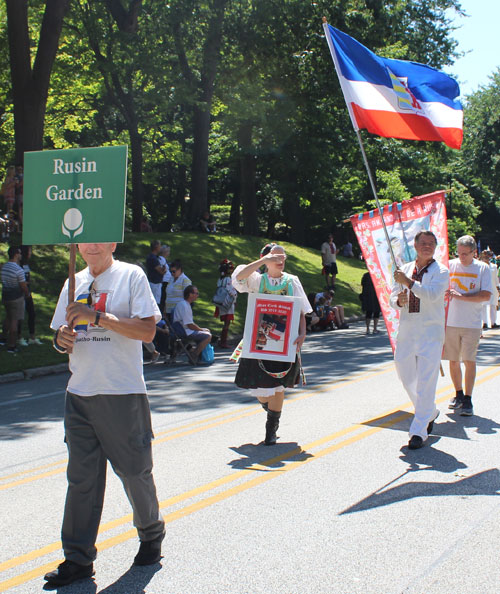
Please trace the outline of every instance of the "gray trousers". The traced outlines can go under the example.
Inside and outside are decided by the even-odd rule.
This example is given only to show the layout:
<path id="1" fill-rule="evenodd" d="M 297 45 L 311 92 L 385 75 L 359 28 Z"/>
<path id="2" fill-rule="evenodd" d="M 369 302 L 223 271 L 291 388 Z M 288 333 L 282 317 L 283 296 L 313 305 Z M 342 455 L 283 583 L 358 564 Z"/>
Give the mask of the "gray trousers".
<path id="1" fill-rule="evenodd" d="M 164 522 L 160 515 L 156 489 L 152 474 L 152 432 L 150 411 L 147 396 L 138 394 L 116 395 L 98 395 L 87 397 L 78 396 L 67 392 L 66 397 L 64 422 L 65 434 L 69 455 L 67 471 L 68 485 L 62 529 L 62 541 L 65 558 L 83 565 L 88 565 L 94 561 L 97 551 L 95 546 L 104 500 L 107 459 L 121 480 L 133 510 L 133 521 L 141 541 L 153 540 L 164 534 Z"/>

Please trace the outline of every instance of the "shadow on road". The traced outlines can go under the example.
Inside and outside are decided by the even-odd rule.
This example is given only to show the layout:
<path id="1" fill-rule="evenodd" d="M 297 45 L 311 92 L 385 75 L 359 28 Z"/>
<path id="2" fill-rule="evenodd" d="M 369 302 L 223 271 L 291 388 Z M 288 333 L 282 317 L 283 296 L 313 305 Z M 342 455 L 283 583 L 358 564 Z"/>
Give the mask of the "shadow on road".
<path id="1" fill-rule="evenodd" d="M 440 416 L 434 424 L 433 434 L 459 439 L 469 440 L 470 438 L 465 429 L 476 429 L 476 433 L 483 434 L 495 434 L 497 429 L 500 429 L 500 425 L 491 419 L 475 415 L 469 417 L 460 415 L 458 411 L 447 413 L 445 422 L 439 422 L 442 418 Z M 380 427 L 397 431 L 408 432 L 412 416 L 411 412 L 399 410 L 386 415 L 360 423 L 366 426 Z"/>
<path id="2" fill-rule="evenodd" d="M 141 567 L 137 566 L 133 566 L 115 582 L 104 589 L 100 590 L 98 594 L 144 594 L 146 586 L 147 586 L 155 574 L 162 569 L 162 565 L 159 562 L 153 565 Z"/>
<path id="3" fill-rule="evenodd" d="M 101 590 L 97 591 L 97 586 L 93 578 L 89 579 L 81 580 L 67 586 L 61 587 L 50 587 L 46 583 L 43 589 L 47 591 L 56 591 L 63 594 L 145 594 L 146 587 L 156 573 L 162 569 L 160 562 L 153 565 L 141 567 L 137 566 L 133 566 L 124 573 L 118 580 Z"/>
<path id="4" fill-rule="evenodd" d="M 229 448 L 241 456 L 227 463 L 234 469 L 251 469 L 260 472 L 268 472 L 285 467 L 287 462 L 299 461 L 303 461 L 313 456 L 307 452 L 296 442 L 278 442 L 275 446 L 269 447 L 262 444 L 257 445 L 249 443 Z M 274 455 L 271 459 L 268 455 Z M 258 464 L 261 467 L 253 467 Z"/>
<path id="5" fill-rule="evenodd" d="M 236 365 L 228 360 L 229 352 L 218 351 L 214 365 L 208 368 L 194 368 L 186 364 L 171 366 L 160 364 L 146 366 L 145 374 L 152 414 L 202 412 L 223 409 L 236 404 L 244 405 L 255 402 L 248 392 L 237 388 L 234 383 Z M 355 322 L 350 329 L 308 334 L 302 356 L 307 379 L 306 389 L 335 381 L 349 380 L 353 375 L 375 369 L 382 364 L 391 362 L 393 357 L 386 331 L 374 336 L 365 334 L 364 322 Z M 44 424 L 62 421 L 64 393 L 67 374 L 45 379 L 45 383 L 35 380 L 4 385 L 0 387 L 0 440 L 22 439 L 44 430 Z M 481 342 L 478 358 L 479 365 L 500 364 L 499 333 L 491 330 Z M 491 421 L 484 419 L 477 432 L 490 432 L 499 427 Z M 407 419 L 390 426 L 395 430 L 407 431 Z M 450 425 L 442 429 L 460 435 L 460 427 L 454 428 Z M 38 394 L 55 390 L 54 395 L 38 398 Z"/>
<path id="6" fill-rule="evenodd" d="M 500 485 L 500 471 L 496 468 L 480 472 L 476 474 L 451 483 L 447 482 L 430 482 L 424 481 L 410 482 L 387 489 L 387 485 L 359 502 L 343 511 L 339 515 L 348 514 L 385 506 L 399 502 L 420 497 L 451 496 L 499 495 Z M 409 469 L 389 484 L 403 478 L 415 470 L 441 470 L 441 463 L 446 469 L 442 472 L 452 472 L 457 468 L 464 468 L 463 464 L 450 455 L 440 452 L 440 456 L 434 459 L 434 463 L 438 466 L 432 466 L 421 468 L 419 464 L 415 469 L 411 464 Z M 437 451 L 426 447 L 425 452 L 432 457 L 431 452 L 435 455 Z"/>
<path id="7" fill-rule="evenodd" d="M 69 585 L 60 587 L 54 586 L 49 586 L 46 582 L 42 589 L 45 591 L 50 591 L 59 593 L 64 594 L 96 594 L 97 590 L 97 586 L 93 578 L 90 578 L 81 580 Z"/>

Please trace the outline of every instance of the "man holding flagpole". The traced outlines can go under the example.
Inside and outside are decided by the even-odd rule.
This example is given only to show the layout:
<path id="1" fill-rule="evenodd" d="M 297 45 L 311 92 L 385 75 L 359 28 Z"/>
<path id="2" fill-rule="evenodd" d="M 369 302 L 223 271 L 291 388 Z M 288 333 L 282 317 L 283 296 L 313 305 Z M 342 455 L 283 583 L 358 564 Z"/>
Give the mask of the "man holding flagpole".
<path id="1" fill-rule="evenodd" d="M 400 318 L 394 358 L 398 375 L 415 407 L 415 414 L 409 430 L 409 449 L 417 449 L 422 447 L 433 427 L 433 423 L 439 414 L 435 404 L 435 393 L 445 332 L 445 316 L 444 297 L 449 285 L 449 274 L 447 268 L 433 259 L 437 244 L 436 236 L 430 231 L 420 231 L 415 237 L 414 247 L 417 253 L 416 260 L 406 264 L 394 273 L 395 284 L 391 293 L 391 305 L 400 312 Z"/>

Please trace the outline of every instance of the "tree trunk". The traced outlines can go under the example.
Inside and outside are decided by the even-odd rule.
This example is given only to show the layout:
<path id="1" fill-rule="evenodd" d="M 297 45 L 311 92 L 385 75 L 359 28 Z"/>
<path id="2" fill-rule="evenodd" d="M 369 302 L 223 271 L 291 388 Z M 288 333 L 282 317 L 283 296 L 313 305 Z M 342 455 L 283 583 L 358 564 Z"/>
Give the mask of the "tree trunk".
<path id="1" fill-rule="evenodd" d="M 135 130 L 129 130 L 130 141 L 131 145 L 131 159 L 132 181 L 132 231 L 136 232 L 140 231 L 142 217 L 143 215 L 142 211 L 144 198 L 144 188 L 142 179 L 143 161 L 142 138 L 140 134 Z"/>
<path id="2" fill-rule="evenodd" d="M 174 24 L 174 32 L 181 68 L 190 85 L 197 86 L 197 96 L 198 100 L 193 110 L 193 154 L 191 172 L 191 188 L 188 215 L 191 226 L 197 222 L 201 213 L 208 209 L 208 150 L 211 110 L 216 73 L 220 60 L 220 52 L 222 36 L 222 30 L 227 0 L 212 0 L 211 5 L 211 15 L 208 25 L 206 37 L 203 45 L 201 75 L 198 81 L 193 71 L 189 66 L 181 36 L 179 23 Z"/>
<path id="3" fill-rule="evenodd" d="M 207 109 L 202 109 L 196 106 L 193 111 L 193 146 L 191 176 L 191 188 L 189 206 L 189 220 L 193 226 L 199 219 L 201 214 L 208 209 L 208 151 L 210 127 L 210 113 L 211 99 Z"/>
<path id="4" fill-rule="evenodd" d="M 64 17 L 70 0 L 46 0 L 45 10 L 42 22 L 36 57 L 31 69 L 30 42 L 28 20 L 28 0 L 6 0 L 7 12 L 9 49 L 14 113 L 15 147 L 15 163 L 23 163 L 24 151 L 41 150 L 43 145 L 44 120 L 51 73 L 57 50 Z"/>
<path id="5" fill-rule="evenodd" d="M 304 243 L 305 235 L 304 217 L 300 205 L 300 199 L 298 195 L 293 195 L 288 202 L 289 210 L 289 216 L 291 228 L 291 235 L 290 240 L 295 243 L 302 245 Z"/>
<path id="6" fill-rule="evenodd" d="M 244 234 L 253 235 L 258 235 L 259 229 L 257 214 L 257 204 L 255 186 L 256 164 L 252 149 L 252 136 L 253 126 L 251 122 L 245 122 L 240 125 L 237 136 L 240 153 L 239 172 L 240 181 L 239 188 L 240 196 L 243 212 L 243 230 Z"/>
<path id="7" fill-rule="evenodd" d="M 229 228 L 231 232 L 236 234 L 240 232 L 240 219 L 241 197 L 241 192 L 238 186 L 233 192 L 233 196 L 231 202 L 230 214 L 229 219 Z M 235 186 L 235 182 L 232 180 L 231 187 Z M 238 163 L 238 169 L 239 167 L 239 161 Z M 239 176 L 239 170 L 238 172 L 238 178 Z"/>
<path id="8" fill-rule="evenodd" d="M 284 202 L 284 210 L 287 214 L 289 223 L 291 227 L 291 233 L 290 240 L 295 243 L 302 244 L 304 243 L 305 231 L 304 219 L 300 204 L 300 198 L 297 174 L 298 163 L 294 157 L 292 157 L 294 166 L 288 188 L 292 189 L 289 195 Z"/>

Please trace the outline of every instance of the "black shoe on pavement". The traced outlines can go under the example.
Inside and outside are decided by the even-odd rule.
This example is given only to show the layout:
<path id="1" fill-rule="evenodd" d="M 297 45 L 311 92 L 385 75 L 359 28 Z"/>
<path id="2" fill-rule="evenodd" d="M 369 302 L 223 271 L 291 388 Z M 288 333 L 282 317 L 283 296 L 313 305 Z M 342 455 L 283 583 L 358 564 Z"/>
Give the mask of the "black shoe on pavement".
<path id="1" fill-rule="evenodd" d="M 161 545 L 165 535 L 164 533 L 159 537 L 150 541 L 141 541 L 140 547 L 138 552 L 134 559 L 134 565 L 141 566 L 153 565 L 162 559 L 161 550 Z"/>
<path id="2" fill-rule="evenodd" d="M 93 576 L 94 574 L 93 564 L 87 565 L 81 565 L 66 559 L 65 561 L 60 564 L 57 569 L 46 574 L 45 574 L 44 578 L 49 586 L 65 586 L 79 580 Z"/>
<path id="3" fill-rule="evenodd" d="M 471 397 L 467 396 L 464 396 L 463 402 L 460 411 L 460 415 L 463 416 L 472 416 L 473 414 L 473 406 L 471 401 Z"/>
<path id="4" fill-rule="evenodd" d="M 463 394 L 457 393 L 453 399 L 450 402 L 448 406 L 449 409 L 460 409 L 462 406 L 464 398 Z"/>
<path id="5" fill-rule="evenodd" d="M 419 449 L 423 447 L 424 443 L 423 439 L 420 436 L 414 435 L 410 438 L 408 445 L 408 448 L 412 450 Z"/>
<path id="6" fill-rule="evenodd" d="M 435 418 L 428 424 L 427 431 L 428 434 L 431 434 L 433 430 L 434 422 L 439 416 L 439 410 Z"/>

